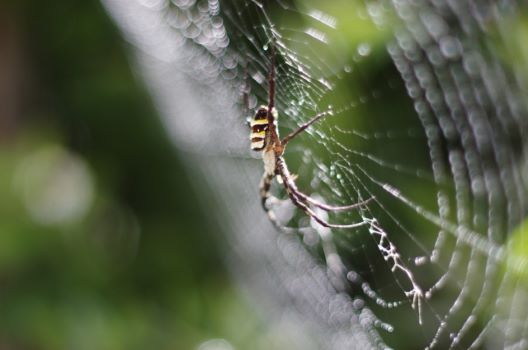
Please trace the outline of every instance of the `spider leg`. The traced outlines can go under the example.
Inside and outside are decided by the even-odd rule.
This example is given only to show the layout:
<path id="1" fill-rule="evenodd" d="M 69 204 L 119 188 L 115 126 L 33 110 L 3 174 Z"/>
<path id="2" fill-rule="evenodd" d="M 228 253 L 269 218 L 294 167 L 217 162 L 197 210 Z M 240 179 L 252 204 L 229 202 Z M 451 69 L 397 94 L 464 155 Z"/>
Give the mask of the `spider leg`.
<path id="1" fill-rule="evenodd" d="M 281 163 L 284 164 L 284 174 L 279 172 L 280 178 L 284 181 L 282 182 L 286 181 L 284 175 L 286 175 L 286 178 L 289 182 L 289 186 L 294 193 L 298 197 L 304 201 L 323 210 L 328 211 L 343 211 L 355 209 L 360 208 L 364 206 L 374 199 L 374 197 L 371 197 L 363 201 L 343 206 L 335 206 L 324 204 L 305 194 L 298 189 L 295 183 L 295 177 L 291 174 L 286 166 L 284 161 Z"/>
<path id="2" fill-rule="evenodd" d="M 264 173 L 262 177 L 260 182 L 259 189 L 261 200 L 261 204 L 264 210 L 267 211 L 266 203 L 271 196 L 270 191 L 271 186 L 274 175 L 269 175 L 271 174 Z"/>
<path id="3" fill-rule="evenodd" d="M 354 228 L 362 226 L 368 223 L 366 222 L 361 222 L 353 224 L 333 224 L 319 217 L 307 204 L 297 197 L 295 191 L 290 190 L 289 191 L 285 181 L 285 186 L 287 190 L 288 194 L 294 205 L 295 205 L 305 212 L 308 215 L 321 225 L 328 228 Z"/>
<path id="4" fill-rule="evenodd" d="M 274 107 L 275 89 L 275 43 L 273 39 L 270 45 L 271 52 L 269 77 L 268 78 L 269 88 L 268 93 L 269 91 L 269 97 L 268 112 L 271 114 Z"/>
<path id="5" fill-rule="evenodd" d="M 314 200 L 299 191 L 295 183 L 292 179 L 291 175 L 282 157 L 277 158 L 277 167 L 279 175 L 282 177 L 284 186 L 293 204 L 298 207 L 320 224 L 325 227 L 332 228 L 355 228 L 366 224 L 368 222 L 363 222 L 352 224 L 333 224 L 328 222 L 321 218 L 309 207 L 310 203 L 318 207 L 320 206 L 310 202 L 313 201 L 328 208 L 341 208 L 337 207 L 327 206 Z M 309 200 L 305 199 L 309 198 Z"/>
<path id="6" fill-rule="evenodd" d="M 265 172 L 260 183 L 260 188 L 261 204 L 264 210 L 268 216 L 272 224 L 278 229 L 282 231 L 289 232 L 291 233 L 296 232 L 294 228 L 281 225 L 277 219 L 276 215 L 272 209 L 267 207 L 266 205 L 270 200 L 277 201 L 281 201 L 274 196 L 270 194 L 270 189 L 271 185 L 274 175 L 270 175 Z"/>
<path id="7" fill-rule="evenodd" d="M 324 117 L 332 115 L 330 111 L 327 111 L 319 113 L 307 122 L 303 124 L 296 130 L 292 132 L 285 137 L 281 140 L 281 144 L 284 146 L 295 137 L 306 129 L 311 125 Z"/>
<path id="8" fill-rule="evenodd" d="M 297 188 L 297 195 L 304 200 L 309 203 L 323 210 L 328 211 L 343 211 L 355 209 L 360 208 L 364 206 L 374 199 L 374 197 L 371 197 L 365 200 L 355 203 L 349 205 L 341 206 L 333 206 L 322 203 L 305 194 L 301 192 Z"/>
<path id="9" fill-rule="evenodd" d="M 273 225 L 281 229 L 281 225 L 278 222 L 276 217 L 272 209 L 268 208 L 266 204 L 269 198 L 276 198 L 270 194 L 270 190 L 272 182 L 274 176 L 267 173 L 263 173 L 259 187 L 259 191 L 261 199 L 261 203 L 262 207 L 268 216 Z"/>

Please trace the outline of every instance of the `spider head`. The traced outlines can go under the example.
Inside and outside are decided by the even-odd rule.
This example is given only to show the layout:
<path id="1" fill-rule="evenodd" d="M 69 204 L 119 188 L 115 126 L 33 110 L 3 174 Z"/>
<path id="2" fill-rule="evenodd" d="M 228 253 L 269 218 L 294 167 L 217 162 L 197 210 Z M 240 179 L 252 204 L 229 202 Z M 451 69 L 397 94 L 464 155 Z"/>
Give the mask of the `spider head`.
<path id="1" fill-rule="evenodd" d="M 272 118 L 268 117 L 269 110 L 268 112 L 268 107 L 264 105 L 261 105 L 257 110 L 253 119 L 256 121 L 259 120 L 263 120 L 267 119 L 267 120 L 271 119 L 274 121 L 277 120 L 278 116 L 277 109 L 275 108 L 272 109 Z"/>
<path id="2" fill-rule="evenodd" d="M 254 117 L 254 121 L 259 120 L 267 119 L 268 112 L 268 108 L 265 106 L 263 105 L 258 108 Z"/>

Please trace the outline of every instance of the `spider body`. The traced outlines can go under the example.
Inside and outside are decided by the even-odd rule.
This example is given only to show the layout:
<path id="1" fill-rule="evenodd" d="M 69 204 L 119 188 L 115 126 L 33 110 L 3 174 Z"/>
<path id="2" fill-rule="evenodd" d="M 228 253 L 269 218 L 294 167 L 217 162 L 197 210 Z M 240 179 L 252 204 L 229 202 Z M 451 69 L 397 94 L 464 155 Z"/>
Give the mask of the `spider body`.
<path id="1" fill-rule="evenodd" d="M 261 151 L 264 165 L 264 173 L 260 183 L 260 193 L 262 206 L 267 213 L 272 223 L 281 228 L 272 210 L 268 208 L 267 203 L 269 199 L 278 200 L 270 194 L 271 182 L 276 176 L 283 185 L 292 203 L 302 210 L 322 226 L 333 228 L 352 228 L 366 224 L 363 222 L 345 225 L 331 224 L 319 216 L 314 210 L 315 207 L 328 212 L 335 212 L 359 208 L 368 203 L 371 199 L 345 206 L 330 206 L 316 200 L 301 192 L 297 187 L 294 176 L 290 173 L 283 156 L 287 144 L 311 125 L 324 117 L 331 115 L 331 112 L 323 112 L 316 115 L 284 138 L 280 139 L 277 128 L 277 122 L 278 114 L 274 108 L 275 80 L 274 46 L 272 48 L 271 65 L 269 75 L 269 101 L 268 106 L 260 106 L 255 113 L 249 124 L 251 129 L 250 133 L 251 147 L 253 151 Z M 246 95 L 245 101 L 249 100 Z"/>
<path id="2" fill-rule="evenodd" d="M 273 149 L 274 148 L 270 148 L 265 150 L 262 152 L 262 157 L 264 164 L 264 170 L 267 175 L 274 175 L 276 171 L 277 158 Z"/>
<path id="3" fill-rule="evenodd" d="M 252 150 L 259 151 L 263 150 L 269 142 L 269 129 L 270 131 L 267 115 L 268 110 L 266 106 L 261 106 L 257 111 L 254 117 L 250 123 L 251 132 L 250 137 Z"/>
<path id="4" fill-rule="evenodd" d="M 282 148 L 276 126 L 277 115 L 276 110 L 272 110 L 271 122 L 268 118 L 268 108 L 265 106 L 260 106 L 254 116 L 250 123 L 251 130 L 250 137 L 252 150 L 258 151 L 262 151 L 262 157 L 264 164 L 265 173 L 269 175 L 274 175 L 276 172 L 276 166 L 277 156 L 282 155 L 282 151 L 278 151 Z"/>

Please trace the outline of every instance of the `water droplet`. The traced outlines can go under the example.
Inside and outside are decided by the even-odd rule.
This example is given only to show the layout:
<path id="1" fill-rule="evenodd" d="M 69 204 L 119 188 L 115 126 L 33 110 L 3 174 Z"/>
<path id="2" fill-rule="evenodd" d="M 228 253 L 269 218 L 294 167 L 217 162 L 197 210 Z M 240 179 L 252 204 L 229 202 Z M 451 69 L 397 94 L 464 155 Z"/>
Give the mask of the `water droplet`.
<path id="1" fill-rule="evenodd" d="M 347 279 L 352 282 L 358 282 L 360 280 L 360 276 L 354 271 L 349 271 L 347 274 Z"/>
<path id="2" fill-rule="evenodd" d="M 415 265 L 417 266 L 424 265 L 427 261 L 427 257 L 423 256 L 419 256 L 421 257 L 416 257 L 415 260 Z"/>
<path id="3" fill-rule="evenodd" d="M 364 57 L 369 55 L 371 52 L 371 48 L 370 44 L 366 43 L 363 43 L 358 46 L 357 51 L 359 55 Z"/>

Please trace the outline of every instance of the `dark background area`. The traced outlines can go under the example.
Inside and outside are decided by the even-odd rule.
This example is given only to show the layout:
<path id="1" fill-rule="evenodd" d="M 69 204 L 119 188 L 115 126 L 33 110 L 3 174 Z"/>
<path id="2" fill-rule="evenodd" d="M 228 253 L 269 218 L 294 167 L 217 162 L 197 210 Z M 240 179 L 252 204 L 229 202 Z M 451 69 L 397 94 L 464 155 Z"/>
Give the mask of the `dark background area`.
<path id="1" fill-rule="evenodd" d="M 98 3 L 55 0 L 50 2 L 17 1 L 0 5 L 0 277 L 0 349 L 192 349 L 211 338 L 224 338 L 235 346 L 243 348 L 249 338 L 254 346 L 258 322 L 251 310 L 233 289 L 220 257 L 221 236 L 198 205 L 182 166 L 166 135 L 143 85 L 131 66 L 131 51 Z M 212 341 L 227 349 L 228 343 Z M 260 329 L 257 333 L 262 337 L 266 334 Z"/>

